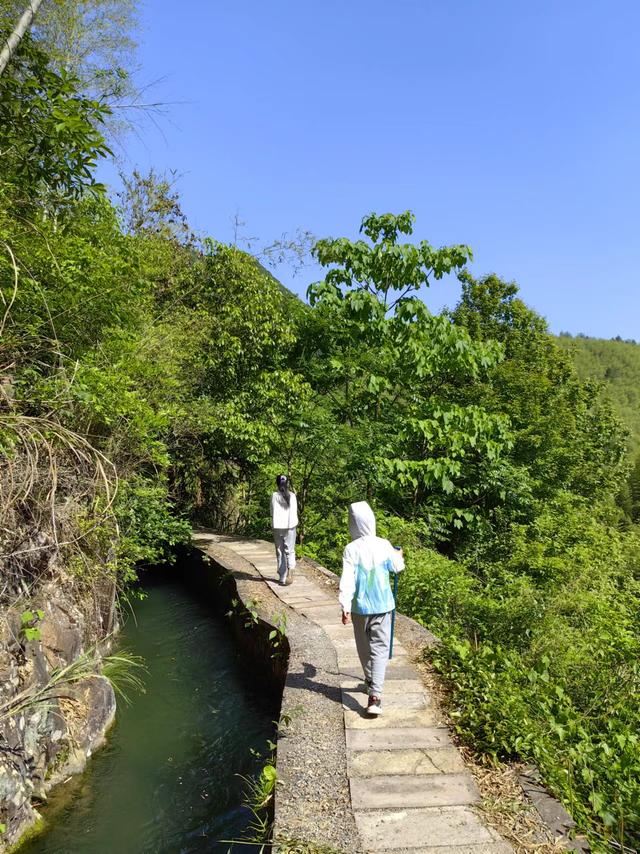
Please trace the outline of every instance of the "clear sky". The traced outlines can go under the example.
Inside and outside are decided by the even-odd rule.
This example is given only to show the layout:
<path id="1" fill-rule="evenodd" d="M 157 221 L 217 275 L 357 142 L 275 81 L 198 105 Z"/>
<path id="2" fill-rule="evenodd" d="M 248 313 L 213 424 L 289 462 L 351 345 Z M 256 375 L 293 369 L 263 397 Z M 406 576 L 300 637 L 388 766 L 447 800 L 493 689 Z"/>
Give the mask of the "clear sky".
<path id="1" fill-rule="evenodd" d="M 473 273 L 495 272 L 520 284 L 522 298 L 548 318 L 551 330 L 640 339 L 640 4 L 635 0 L 537 0 L 536 4 L 506 0 L 325 0 L 318 2 L 283 0 L 146 0 L 140 37 L 141 81 L 160 80 L 146 97 L 170 104 L 158 130 L 150 126 L 126 142 L 126 167 L 177 169 L 184 209 L 195 228 L 225 242 L 233 239 L 232 217 L 237 213 L 246 224 L 244 234 L 267 242 L 299 227 L 321 236 L 355 236 L 363 214 L 412 209 L 417 216 L 416 237 L 436 244 L 469 243 L 474 251 Z M 436 283 L 425 296 L 432 309 L 457 301 L 456 280 Z M 319 273 L 311 268 L 294 277 L 285 267 L 275 274 L 301 295 Z"/>

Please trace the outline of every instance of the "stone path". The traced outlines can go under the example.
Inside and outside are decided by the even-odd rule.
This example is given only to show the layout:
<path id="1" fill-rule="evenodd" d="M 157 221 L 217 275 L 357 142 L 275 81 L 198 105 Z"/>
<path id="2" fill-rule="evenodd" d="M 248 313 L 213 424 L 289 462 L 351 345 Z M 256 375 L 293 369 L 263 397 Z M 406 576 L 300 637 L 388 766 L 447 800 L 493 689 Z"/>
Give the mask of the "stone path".
<path id="1" fill-rule="evenodd" d="M 431 697 L 401 643 L 394 641 L 394 655 L 388 666 L 383 701 L 383 714 L 376 719 L 365 715 L 367 697 L 363 690 L 362 669 L 357 654 L 351 626 L 342 626 L 336 596 L 298 570 L 293 585 L 284 587 L 278 584 L 274 550 L 270 543 L 209 535 L 210 540 L 250 561 L 270 588 L 284 603 L 322 628 L 335 648 L 339 668 L 347 752 L 347 766 L 353 814 L 361 840 L 361 848 L 369 854 L 506 854 L 513 850 L 494 830 L 485 825 L 473 807 L 480 799 L 474 780 L 466 769 L 446 727 L 438 725 Z"/>

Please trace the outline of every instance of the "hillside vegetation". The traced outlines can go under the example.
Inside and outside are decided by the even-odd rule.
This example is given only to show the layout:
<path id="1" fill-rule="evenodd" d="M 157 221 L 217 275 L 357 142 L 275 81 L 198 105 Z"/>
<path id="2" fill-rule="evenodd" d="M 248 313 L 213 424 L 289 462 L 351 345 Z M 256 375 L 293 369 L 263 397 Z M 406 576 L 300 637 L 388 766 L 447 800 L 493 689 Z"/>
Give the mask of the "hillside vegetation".
<path id="1" fill-rule="evenodd" d="M 359 241 L 331 237 L 317 242 L 313 250 L 327 277 L 310 287 L 308 305 L 290 296 L 251 256 L 211 239 L 194 237 L 166 180 L 134 174 L 118 207 L 94 181 L 96 161 L 109 154 L 102 132 L 106 111 L 71 73 L 57 74 L 44 47 L 25 38 L 8 74 L 0 77 L 0 218 L 1 368 L 0 403 L 2 603 L 27 601 L 52 574 L 83 591 L 96 590 L 107 577 L 126 595 L 141 564 L 170 559 L 172 546 L 188 537 L 193 521 L 224 530 L 268 534 L 268 498 L 276 472 L 289 471 L 299 496 L 302 548 L 339 571 L 349 502 L 368 498 L 376 509 L 380 531 L 405 548 L 409 566 L 400 587 L 400 607 L 439 633 L 444 643 L 433 659 L 450 688 L 451 710 L 460 733 L 476 750 L 494 757 L 533 761 L 598 849 L 640 843 L 640 634 L 640 550 L 637 532 L 615 501 L 628 472 L 624 430 L 610 402 L 581 377 L 538 315 L 520 300 L 516 286 L 493 275 L 475 279 L 464 268 L 472 252 L 464 243 L 438 248 L 415 238 L 411 212 L 365 216 Z M 437 285 L 448 272 L 460 276 L 463 297 L 452 312 L 433 316 L 416 294 L 423 285 Z"/>
<path id="2" fill-rule="evenodd" d="M 570 352 L 579 376 L 586 380 L 593 380 L 600 384 L 602 396 L 611 401 L 615 410 L 628 430 L 627 446 L 630 465 L 629 476 L 621 482 L 617 502 L 623 511 L 625 519 L 632 524 L 640 524 L 640 345 L 634 341 L 624 341 L 620 339 L 597 339 L 579 335 L 574 338 L 564 332 L 558 339 L 561 346 Z"/>
<path id="3" fill-rule="evenodd" d="M 607 395 L 614 405 L 617 412 L 630 431 L 629 447 L 633 457 L 640 449 L 640 344 L 631 341 L 592 338 L 580 335 L 573 337 L 563 333 L 558 339 L 560 345 L 567 348 L 572 354 L 578 374 L 584 379 L 593 379 L 604 383 Z"/>

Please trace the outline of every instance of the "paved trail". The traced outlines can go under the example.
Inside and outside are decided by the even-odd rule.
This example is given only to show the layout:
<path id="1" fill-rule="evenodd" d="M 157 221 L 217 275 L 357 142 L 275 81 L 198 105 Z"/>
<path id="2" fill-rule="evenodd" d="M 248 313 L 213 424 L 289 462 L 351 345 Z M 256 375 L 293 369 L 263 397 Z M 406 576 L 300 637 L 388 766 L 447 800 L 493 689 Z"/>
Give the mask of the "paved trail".
<path id="1" fill-rule="evenodd" d="M 335 592 L 324 589 L 310 576 L 298 570 L 294 583 L 285 587 L 278 584 L 274 548 L 268 543 L 207 534 L 206 539 L 239 555 L 253 564 L 271 589 L 284 603 L 322 628 L 336 649 L 342 695 L 347 753 L 346 758 L 352 809 L 364 852 L 391 854 L 509 854 L 513 849 L 484 823 L 473 807 L 480 799 L 474 780 L 466 769 L 446 727 L 437 725 L 433 699 L 401 644 L 394 641 L 394 656 L 388 667 L 383 700 L 384 713 L 378 718 L 369 718 L 365 713 L 367 698 L 362 689 L 362 672 L 351 628 L 342 626 Z M 203 546 L 203 535 L 198 535 L 198 543 Z"/>

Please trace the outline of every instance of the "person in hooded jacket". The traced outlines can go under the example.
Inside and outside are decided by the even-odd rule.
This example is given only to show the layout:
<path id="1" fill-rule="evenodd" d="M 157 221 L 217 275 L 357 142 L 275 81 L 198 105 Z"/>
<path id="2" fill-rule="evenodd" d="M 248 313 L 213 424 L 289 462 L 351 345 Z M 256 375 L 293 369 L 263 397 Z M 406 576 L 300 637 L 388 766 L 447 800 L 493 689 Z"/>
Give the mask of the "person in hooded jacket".
<path id="1" fill-rule="evenodd" d="M 281 584 L 288 585 L 292 583 L 296 564 L 295 546 L 296 536 L 296 528 L 298 524 L 297 505 L 297 499 L 295 493 L 290 488 L 289 481 L 286 475 L 281 474 L 276 477 L 277 490 L 272 493 L 271 500 L 271 516 L 279 579 Z"/>
<path id="2" fill-rule="evenodd" d="M 345 625 L 352 621 L 357 650 L 364 672 L 366 685 L 369 696 L 367 713 L 378 716 L 382 710 L 382 692 L 390 648 L 392 616 L 395 604 L 389 578 L 389 572 L 401 572 L 405 567 L 402 551 L 394 548 L 388 540 L 376 536 L 376 525 L 373 511 L 366 501 L 351 504 L 349 510 L 349 527 L 352 540 L 344 550 L 339 599 L 342 610 L 342 621 Z"/>

